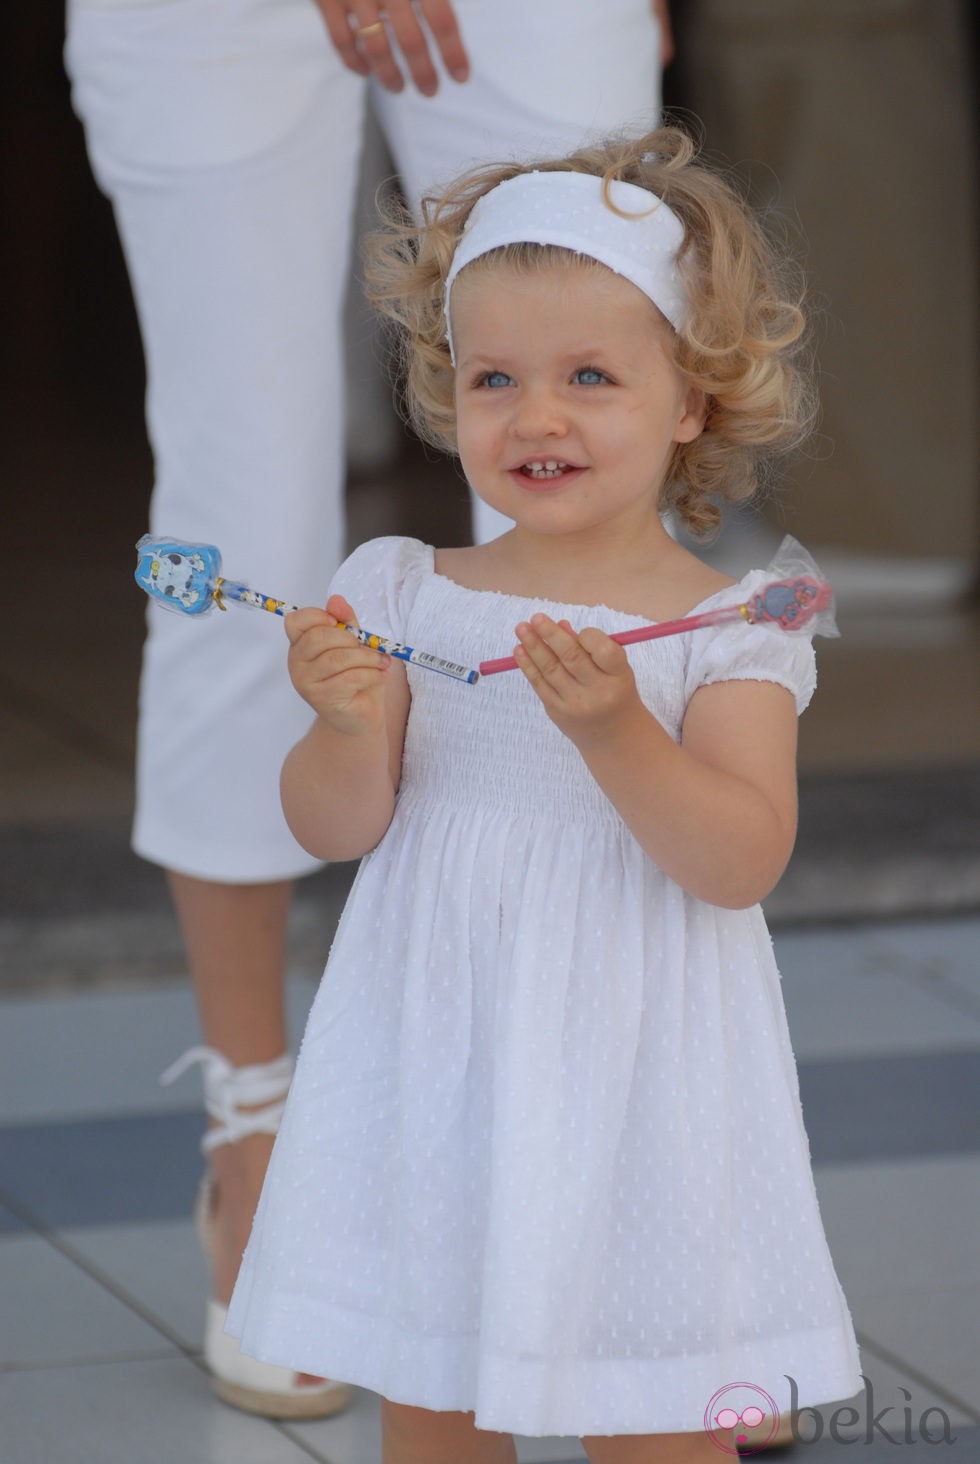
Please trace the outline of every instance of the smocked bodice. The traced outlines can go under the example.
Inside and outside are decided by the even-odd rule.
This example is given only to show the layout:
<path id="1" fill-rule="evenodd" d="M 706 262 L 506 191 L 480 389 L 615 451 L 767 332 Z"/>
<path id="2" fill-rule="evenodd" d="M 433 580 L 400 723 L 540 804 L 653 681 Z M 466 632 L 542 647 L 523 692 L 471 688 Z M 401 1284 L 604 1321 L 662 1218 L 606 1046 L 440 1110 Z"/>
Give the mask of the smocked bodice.
<path id="1" fill-rule="evenodd" d="M 412 708 L 407 731 L 402 776 L 402 796 L 410 800 L 427 799 L 477 810 L 490 808 L 553 823 L 599 824 L 610 830 L 622 828 L 621 819 L 600 790 L 573 743 L 554 726 L 520 670 L 482 678 L 473 687 L 413 666 L 409 668 Z M 516 642 L 514 627 L 537 611 L 568 620 L 578 630 L 590 624 L 608 632 L 643 625 L 643 619 L 604 607 L 584 607 L 468 589 L 432 572 L 422 579 L 407 622 L 407 641 L 452 661 L 476 667 L 479 661 L 509 654 Z M 642 698 L 672 735 L 679 738 L 683 716 L 684 646 L 676 639 L 631 646 L 629 653 Z"/>

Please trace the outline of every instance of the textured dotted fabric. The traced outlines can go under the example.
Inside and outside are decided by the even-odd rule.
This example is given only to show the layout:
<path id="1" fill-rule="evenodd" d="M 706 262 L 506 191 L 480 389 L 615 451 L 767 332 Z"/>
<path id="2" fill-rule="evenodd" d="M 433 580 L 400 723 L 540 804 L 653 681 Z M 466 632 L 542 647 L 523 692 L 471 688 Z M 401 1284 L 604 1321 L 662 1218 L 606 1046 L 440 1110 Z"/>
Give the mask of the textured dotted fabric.
<path id="1" fill-rule="evenodd" d="M 643 853 L 518 671 L 484 679 L 474 687 L 410 667 L 412 701 L 397 808 L 388 833 L 362 863 L 308 1023 L 290 1098 L 230 1313 L 229 1329 L 259 1358 L 363 1385 L 395 1400 L 441 1410 L 475 1410 L 478 1426 L 532 1435 L 697 1430 L 711 1395 L 734 1379 L 752 1381 L 788 1408 L 790 1374 L 805 1405 L 851 1396 L 861 1385 L 853 1329 L 822 1233 L 773 949 L 759 908 L 729 912 L 689 897 Z M 540 608 L 611 632 L 643 621 L 606 607 L 574 607 L 467 589 L 434 572 L 432 550 L 412 539 L 382 539 L 357 549 L 334 581 L 367 627 L 468 666 L 512 650 L 514 624 Z M 735 677 L 778 682 L 805 705 L 815 681 L 809 640 L 739 623 L 633 646 L 628 652 L 645 702 L 676 738 L 689 700 L 700 685 Z M 722 594 L 736 604 L 766 580 L 762 570 Z"/>

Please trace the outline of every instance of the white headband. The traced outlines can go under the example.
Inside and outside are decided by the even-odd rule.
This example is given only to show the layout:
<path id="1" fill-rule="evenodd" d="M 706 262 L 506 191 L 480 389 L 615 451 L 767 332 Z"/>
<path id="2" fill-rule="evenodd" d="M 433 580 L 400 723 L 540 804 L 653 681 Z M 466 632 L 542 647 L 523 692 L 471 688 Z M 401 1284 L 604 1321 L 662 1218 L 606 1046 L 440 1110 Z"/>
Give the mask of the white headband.
<path id="1" fill-rule="evenodd" d="M 475 259 L 505 245 L 520 243 L 558 245 L 598 261 L 640 288 L 678 331 L 682 328 L 687 312 L 687 296 L 677 268 L 677 257 L 684 239 L 684 226 L 666 203 L 637 185 L 613 179 L 607 184 L 594 175 L 568 171 L 528 172 L 502 182 L 478 200 L 472 209 L 455 253 L 445 285 L 444 306 L 451 359 L 455 362 L 450 315 L 450 291 L 459 272 Z M 607 204 L 605 190 L 609 199 L 620 214 Z"/>

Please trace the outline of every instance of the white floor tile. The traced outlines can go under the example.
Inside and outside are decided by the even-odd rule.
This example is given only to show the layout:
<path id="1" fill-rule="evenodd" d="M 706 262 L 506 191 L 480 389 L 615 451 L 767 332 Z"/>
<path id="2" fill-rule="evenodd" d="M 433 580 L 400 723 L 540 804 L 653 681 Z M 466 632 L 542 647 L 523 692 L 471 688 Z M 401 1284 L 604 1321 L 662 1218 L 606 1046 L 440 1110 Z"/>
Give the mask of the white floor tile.
<path id="1" fill-rule="evenodd" d="M 573 1461 L 585 1460 L 586 1456 L 577 1439 L 563 1438 L 548 1438 L 532 1439 L 518 1438 L 516 1441 L 519 1464 L 569 1464 Z"/>
<path id="2" fill-rule="evenodd" d="M 899 957 L 897 944 L 881 935 L 886 926 L 835 929 L 810 933 L 776 932 L 774 942 L 794 1051 L 801 1060 L 867 1056 L 903 1052 L 935 1052 L 980 1049 L 980 1002 L 974 1014 L 950 1002 L 936 983 L 918 979 L 908 956 Z"/>
<path id="3" fill-rule="evenodd" d="M 139 1306 L 165 1323 L 187 1348 L 201 1348 L 206 1300 L 211 1280 L 190 1218 L 184 1221 L 170 1221 L 65 1231 L 63 1238 L 110 1277 Z"/>
<path id="4" fill-rule="evenodd" d="M 94 1366 L 0 1374 L 0 1459 L 6 1464 L 155 1464 L 309 1464 L 311 1456 L 278 1427 L 226 1407 L 212 1397 L 204 1373 L 188 1360 L 134 1361 Z"/>
<path id="5" fill-rule="evenodd" d="M 826 1232 L 843 1288 L 871 1292 L 901 1291 L 922 1288 L 938 1292 L 959 1285 L 980 1285 L 980 1249 L 977 1218 L 980 1213 L 980 1157 L 950 1157 L 852 1166 L 821 1166 L 816 1172 L 816 1185 Z"/>
<path id="6" fill-rule="evenodd" d="M 888 943 L 894 943 L 907 953 L 913 953 L 925 961 L 932 962 L 940 950 L 945 961 L 955 965 L 964 972 L 977 973 L 980 948 L 980 915 L 968 912 L 959 917 L 905 919 L 869 925 L 878 939 Z"/>
<path id="7" fill-rule="evenodd" d="M 875 932 L 876 943 L 884 949 L 895 952 L 903 966 L 916 969 L 928 987 L 933 987 L 941 997 L 945 981 L 980 1000 L 980 918 L 974 916 L 948 921 L 920 920 L 881 924 Z"/>
<path id="8" fill-rule="evenodd" d="M 815 1178 L 831 1252 L 858 1331 L 886 1352 L 980 1411 L 980 1247 L 976 1222 L 980 1209 L 980 1158 L 949 1158 L 863 1166 L 820 1168 Z M 907 1383 L 914 1395 L 920 1385 Z"/>
<path id="9" fill-rule="evenodd" d="M 4 1299 L 0 1312 L 0 1364 L 47 1364 L 104 1360 L 136 1354 L 160 1356 L 176 1352 L 164 1336 L 44 1240 L 33 1235 L 14 1235 L 0 1238 L 0 1293 Z"/>
<path id="10" fill-rule="evenodd" d="M 838 927 L 776 929 L 772 934 L 777 961 L 784 978 L 790 977 L 803 980 L 818 980 L 830 970 L 842 975 L 849 970 L 859 973 L 868 952 L 874 949 L 872 928 L 858 924 Z"/>

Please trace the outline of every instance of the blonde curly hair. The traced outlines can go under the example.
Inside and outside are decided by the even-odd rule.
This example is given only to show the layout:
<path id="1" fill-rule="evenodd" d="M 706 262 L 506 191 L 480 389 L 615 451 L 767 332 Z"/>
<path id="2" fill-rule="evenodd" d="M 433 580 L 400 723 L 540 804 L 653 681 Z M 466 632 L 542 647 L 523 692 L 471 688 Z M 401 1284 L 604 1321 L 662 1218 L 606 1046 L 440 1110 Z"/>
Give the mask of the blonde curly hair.
<path id="1" fill-rule="evenodd" d="M 366 240 L 367 298 L 394 327 L 405 414 L 423 440 L 455 453 L 455 375 L 450 356 L 443 305 L 445 281 L 462 231 L 476 201 L 500 183 L 528 171 L 574 171 L 638 185 L 664 200 L 683 223 L 685 235 L 678 262 L 690 305 L 685 326 L 674 337 L 674 362 L 685 381 L 705 394 L 707 412 L 704 430 L 694 441 L 677 445 L 662 489 L 661 508 L 672 509 L 695 537 L 710 535 L 720 525 L 719 501 L 744 502 L 759 491 L 775 458 L 799 446 L 815 424 L 816 407 L 802 279 L 792 260 L 772 239 L 736 189 L 720 173 L 699 160 L 697 146 L 684 131 L 670 125 L 640 137 L 614 137 L 564 158 L 484 167 L 469 172 L 438 197 L 424 198 L 420 225 L 396 199 L 384 205 L 382 226 Z M 558 258 L 581 258 L 555 246 L 522 244 L 501 247 L 466 268 L 501 262 L 527 269 Z"/>

